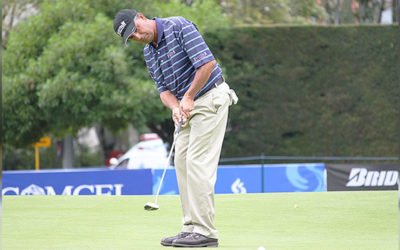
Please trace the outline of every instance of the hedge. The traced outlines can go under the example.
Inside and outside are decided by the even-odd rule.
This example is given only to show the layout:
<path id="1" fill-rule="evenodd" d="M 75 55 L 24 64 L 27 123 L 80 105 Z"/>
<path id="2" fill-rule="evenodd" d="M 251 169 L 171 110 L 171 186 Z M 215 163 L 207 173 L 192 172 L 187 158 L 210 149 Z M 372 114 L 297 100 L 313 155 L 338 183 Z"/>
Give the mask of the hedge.
<path id="1" fill-rule="evenodd" d="M 239 95 L 239 104 L 232 107 L 221 157 L 232 157 L 264 154 L 269 155 L 314 156 L 399 156 L 399 101 L 400 97 L 399 76 L 399 27 L 395 25 L 389 26 L 316 26 L 236 28 L 212 31 L 205 34 L 205 39 L 223 69 L 228 83 Z"/>

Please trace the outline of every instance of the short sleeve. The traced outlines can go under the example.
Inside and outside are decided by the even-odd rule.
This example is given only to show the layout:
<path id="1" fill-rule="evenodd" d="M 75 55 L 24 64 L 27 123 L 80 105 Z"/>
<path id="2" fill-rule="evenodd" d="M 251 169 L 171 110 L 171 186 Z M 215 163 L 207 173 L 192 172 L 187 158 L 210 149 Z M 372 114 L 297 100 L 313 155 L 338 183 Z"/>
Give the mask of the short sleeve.
<path id="1" fill-rule="evenodd" d="M 193 65 L 196 69 L 209 62 L 215 60 L 214 57 L 197 28 L 193 23 L 188 23 L 183 26 L 180 34 L 183 48 Z"/>

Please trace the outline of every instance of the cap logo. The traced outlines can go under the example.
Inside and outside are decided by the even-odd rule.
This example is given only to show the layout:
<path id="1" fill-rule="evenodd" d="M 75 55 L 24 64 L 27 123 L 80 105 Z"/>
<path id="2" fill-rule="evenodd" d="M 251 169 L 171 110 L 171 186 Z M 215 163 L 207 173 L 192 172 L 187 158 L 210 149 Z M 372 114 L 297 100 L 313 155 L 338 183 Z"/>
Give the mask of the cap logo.
<path id="1" fill-rule="evenodd" d="M 118 29 L 118 32 L 117 32 L 119 36 L 123 36 L 121 34 L 126 25 L 127 24 L 123 21 L 122 21 Z"/>

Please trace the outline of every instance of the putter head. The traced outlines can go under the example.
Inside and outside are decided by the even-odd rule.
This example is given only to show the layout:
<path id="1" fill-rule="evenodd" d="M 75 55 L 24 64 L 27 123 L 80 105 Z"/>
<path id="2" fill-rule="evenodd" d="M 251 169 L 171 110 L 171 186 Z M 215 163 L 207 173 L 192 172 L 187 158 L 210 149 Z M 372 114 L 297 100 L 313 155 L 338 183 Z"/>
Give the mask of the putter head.
<path id="1" fill-rule="evenodd" d="M 144 207 L 144 209 L 148 211 L 157 210 L 159 209 L 159 205 L 155 203 L 149 202 L 147 202 Z"/>

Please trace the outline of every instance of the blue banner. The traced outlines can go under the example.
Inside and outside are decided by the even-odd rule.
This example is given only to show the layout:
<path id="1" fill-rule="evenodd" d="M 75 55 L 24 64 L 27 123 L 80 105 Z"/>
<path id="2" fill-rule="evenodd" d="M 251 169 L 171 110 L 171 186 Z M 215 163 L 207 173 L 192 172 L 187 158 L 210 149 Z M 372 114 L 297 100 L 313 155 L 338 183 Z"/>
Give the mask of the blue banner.
<path id="1" fill-rule="evenodd" d="M 167 169 L 163 182 L 160 192 L 160 194 L 166 195 L 170 195 L 179 194 L 179 190 L 177 182 L 176 173 L 174 168 L 170 168 L 172 169 Z M 153 172 L 153 194 L 156 194 L 159 187 L 159 186 L 162 176 L 164 170 L 162 169 L 154 169 Z"/>
<path id="2" fill-rule="evenodd" d="M 261 189 L 261 165 L 225 165 L 219 167 L 217 173 L 217 180 L 215 188 L 215 192 L 221 194 L 225 194 L 254 193 L 258 193 L 262 192 Z"/>
<path id="3" fill-rule="evenodd" d="M 69 169 L 67 170 L 51 170 L 29 171 L 7 171 L 3 172 L 3 184 L 2 191 L 3 195 L 152 195 L 152 174 L 150 169 L 130 170 L 89 169 Z"/>
<path id="4" fill-rule="evenodd" d="M 217 179 L 215 187 L 215 193 L 222 193 L 226 194 L 231 193 L 257 193 L 261 192 L 261 170 L 260 165 L 230 165 L 228 166 L 219 166 L 217 170 Z M 170 195 L 175 194 L 179 194 L 179 190 L 176 176 L 175 169 L 167 169 L 160 192 L 160 194 L 166 194 Z M 160 181 L 162 177 L 163 171 L 162 169 L 153 170 L 153 194 L 156 194 L 159 186 Z"/>
<path id="5" fill-rule="evenodd" d="M 99 169 L 79 169 L 57 170 L 23 171 L 3 171 L 3 195 L 147 195 L 156 194 L 163 174 L 163 169 L 141 169 L 127 170 L 119 169 L 113 170 L 103 168 Z M 320 163 L 305 163 L 303 164 L 265 164 L 263 169 L 261 165 L 237 165 L 219 166 L 217 172 L 217 179 L 215 189 L 216 194 L 228 194 L 274 192 L 319 192 L 326 191 L 325 165 Z M 175 170 L 170 167 L 166 172 L 160 194 L 179 194 Z"/>
<path id="6" fill-rule="evenodd" d="M 264 172 L 264 192 L 268 193 L 275 192 L 322 192 L 326 191 L 325 170 L 325 165 L 322 163 L 306 163 L 302 164 L 271 164 L 265 165 Z"/>

